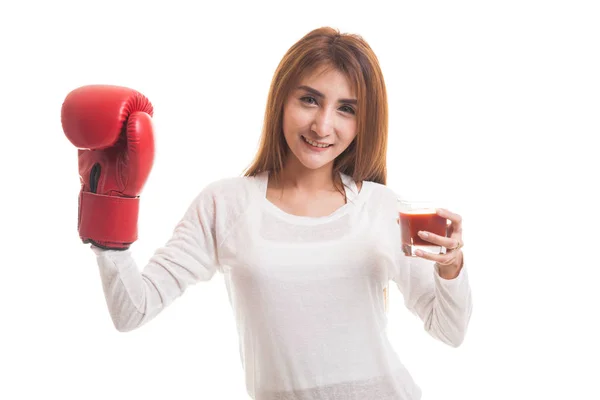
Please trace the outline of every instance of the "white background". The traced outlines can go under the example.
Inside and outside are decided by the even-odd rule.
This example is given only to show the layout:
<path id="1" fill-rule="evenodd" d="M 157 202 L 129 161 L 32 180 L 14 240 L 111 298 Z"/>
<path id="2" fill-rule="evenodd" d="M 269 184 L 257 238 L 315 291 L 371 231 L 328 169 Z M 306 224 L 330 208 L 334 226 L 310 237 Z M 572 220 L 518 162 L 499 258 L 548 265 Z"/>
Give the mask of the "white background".
<path id="1" fill-rule="evenodd" d="M 312 29 L 327 25 L 364 36 L 379 57 L 386 81 L 390 105 L 389 185 L 399 192 L 428 191 L 464 217 L 465 254 L 474 294 L 474 314 L 465 343 L 456 350 L 437 342 L 424 333 L 421 322 L 406 311 L 397 288 L 392 287 L 389 334 L 394 345 L 428 399 L 598 399 L 599 270 L 598 151 L 600 96 L 600 14 L 593 1 L 485 1 L 357 2 L 230 2 L 132 1 L 4 2 L 0 9 L 0 79 L 2 224 L 0 292 L 0 399 L 246 399 L 235 328 L 221 276 L 195 286 L 149 324 L 131 333 L 117 333 L 109 319 L 92 250 L 79 242 L 76 227 L 79 182 L 76 151 L 61 132 L 60 107 L 67 93 L 78 86 L 97 83 L 129 86 L 145 93 L 155 106 L 156 160 L 141 200 L 140 239 L 132 248 L 140 267 L 167 239 L 193 197 L 210 181 L 240 174 L 256 151 L 270 80 L 285 50 Z"/>

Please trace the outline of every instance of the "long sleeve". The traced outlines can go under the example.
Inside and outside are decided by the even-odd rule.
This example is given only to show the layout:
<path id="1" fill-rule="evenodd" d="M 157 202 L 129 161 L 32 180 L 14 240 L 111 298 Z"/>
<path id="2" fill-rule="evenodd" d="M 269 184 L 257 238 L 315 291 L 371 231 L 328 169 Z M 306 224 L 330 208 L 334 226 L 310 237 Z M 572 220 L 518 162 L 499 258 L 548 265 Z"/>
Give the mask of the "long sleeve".
<path id="1" fill-rule="evenodd" d="M 398 260 L 398 272 L 394 279 L 405 300 L 405 304 L 409 310 L 419 317 L 424 323 L 425 330 L 432 336 L 453 347 L 458 347 L 463 341 L 466 334 L 472 311 L 472 299 L 466 266 L 461 269 L 460 273 L 456 278 L 449 280 L 440 277 L 437 268 L 433 262 L 422 258 L 399 255 Z"/>
<path id="2" fill-rule="evenodd" d="M 103 288 L 109 312 L 116 329 L 123 332 L 132 330 L 143 325 L 152 319 L 182 294 L 189 286 L 201 281 L 206 281 L 212 278 L 219 267 L 217 251 L 216 202 L 207 191 L 203 191 L 194 201 L 176 227 L 169 241 L 156 251 L 141 271 L 132 256 L 131 250 L 120 251 L 112 250 L 103 250 L 96 247 L 92 247 L 96 254 Z"/>
<path id="3" fill-rule="evenodd" d="M 403 253 L 401 243 L 401 231 L 397 221 L 398 213 L 397 204 L 398 194 L 386 187 L 380 191 L 382 197 L 375 197 L 374 201 L 383 212 L 379 214 L 382 226 L 380 231 L 384 233 L 380 240 L 385 243 L 384 259 L 390 263 L 390 279 L 394 281 L 402 294 L 404 299 L 405 306 L 423 322 L 425 330 L 433 337 L 452 347 L 458 347 L 464 340 L 472 313 L 472 298 L 466 262 L 456 278 L 448 280 L 441 277 L 434 262 L 418 257 L 407 256 Z"/>

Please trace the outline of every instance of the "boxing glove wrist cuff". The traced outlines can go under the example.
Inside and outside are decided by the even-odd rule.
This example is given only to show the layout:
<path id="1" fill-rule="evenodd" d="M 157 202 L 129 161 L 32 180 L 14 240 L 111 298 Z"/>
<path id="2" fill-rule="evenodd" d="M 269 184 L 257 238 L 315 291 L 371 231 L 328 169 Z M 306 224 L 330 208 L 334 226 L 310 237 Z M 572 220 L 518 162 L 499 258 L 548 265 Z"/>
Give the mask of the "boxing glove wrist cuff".
<path id="1" fill-rule="evenodd" d="M 109 196 L 88 192 L 82 192 L 80 199 L 80 212 L 79 233 L 82 238 L 91 240 L 95 242 L 125 243 L 130 244 L 137 240 L 137 228 L 139 209 L 139 197 L 132 198 Z"/>

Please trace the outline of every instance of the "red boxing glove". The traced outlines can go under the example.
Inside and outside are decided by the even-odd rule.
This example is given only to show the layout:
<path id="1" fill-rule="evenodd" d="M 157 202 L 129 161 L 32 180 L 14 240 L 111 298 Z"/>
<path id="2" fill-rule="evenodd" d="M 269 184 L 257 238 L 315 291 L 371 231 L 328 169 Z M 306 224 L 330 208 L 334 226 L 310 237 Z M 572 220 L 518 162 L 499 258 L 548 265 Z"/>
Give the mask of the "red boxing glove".
<path id="1" fill-rule="evenodd" d="M 103 85 L 91 85 L 78 88 L 69 93 L 63 103 L 61 113 L 62 128 L 67 138 L 78 150 L 79 170 L 81 185 L 79 200 L 78 231 L 83 243 L 91 243 L 101 248 L 121 250 L 126 249 L 138 238 L 137 231 L 139 204 L 139 196 L 151 170 L 154 158 L 154 145 L 152 120 L 153 108 L 149 100 L 137 91 L 123 87 Z"/>

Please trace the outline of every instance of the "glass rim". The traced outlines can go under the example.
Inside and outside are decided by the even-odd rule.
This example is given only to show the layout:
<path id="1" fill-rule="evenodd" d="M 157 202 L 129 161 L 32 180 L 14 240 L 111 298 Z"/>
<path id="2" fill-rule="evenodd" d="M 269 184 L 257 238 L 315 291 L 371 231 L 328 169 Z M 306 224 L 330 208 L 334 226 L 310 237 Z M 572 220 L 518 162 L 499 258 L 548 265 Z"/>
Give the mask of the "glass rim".
<path id="1" fill-rule="evenodd" d="M 439 203 L 435 200 L 421 199 L 413 199 L 397 198 L 397 202 L 404 203 L 416 203 L 414 204 L 421 203 L 432 204 Z"/>

